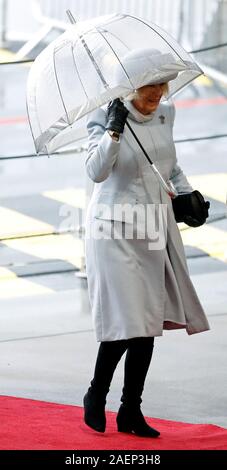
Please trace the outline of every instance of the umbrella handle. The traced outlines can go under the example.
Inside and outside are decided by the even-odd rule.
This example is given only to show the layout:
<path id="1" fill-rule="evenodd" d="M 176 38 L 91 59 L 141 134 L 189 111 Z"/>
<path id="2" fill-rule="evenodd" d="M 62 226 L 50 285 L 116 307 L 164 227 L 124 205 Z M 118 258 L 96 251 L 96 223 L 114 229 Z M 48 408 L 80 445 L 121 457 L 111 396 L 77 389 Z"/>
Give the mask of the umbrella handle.
<path id="1" fill-rule="evenodd" d="M 167 183 L 162 176 L 154 163 L 150 158 L 140 141 L 132 128 L 128 122 L 126 120 L 126 124 L 136 141 L 151 165 L 153 171 L 156 175 L 159 180 L 160 183 L 164 189 L 171 198 L 171 199 L 175 198 L 178 194 L 178 193 L 172 182 L 169 179 Z"/>
<path id="2" fill-rule="evenodd" d="M 157 176 L 162 186 L 169 196 L 173 199 L 177 196 L 178 196 L 178 193 L 172 182 L 169 180 L 166 182 L 153 162 L 152 167 L 152 168 L 154 172 Z"/>

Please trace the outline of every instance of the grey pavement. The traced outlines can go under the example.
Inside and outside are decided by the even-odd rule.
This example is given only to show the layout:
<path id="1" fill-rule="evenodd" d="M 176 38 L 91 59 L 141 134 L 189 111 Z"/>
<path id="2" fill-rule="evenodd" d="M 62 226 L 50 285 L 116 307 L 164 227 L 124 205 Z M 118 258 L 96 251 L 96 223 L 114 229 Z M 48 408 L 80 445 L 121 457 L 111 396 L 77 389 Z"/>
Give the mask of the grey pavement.
<path id="1" fill-rule="evenodd" d="M 37 282 L 45 282 L 47 287 L 55 286 L 55 292 L 48 294 L 1 300 L 0 356 L 1 394 L 82 406 L 82 399 L 92 377 L 98 346 L 93 329 L 88 297 L 86 280 L 77 278 L 74 273 L 59 274 L 37 277 Z M 163 337 L 156 338 L 153 358 L 147 377 L 143 398 L 142 409 L 145 415 L 174 420 L 195 423 L 210 423 L 227 427 L 227 340 L 227 268 L 219 270 L 219 265 L 214 263 L 212 273 L 199 273 L 200 258 L 189 259 L 189 266 L 193 282 L 209 319 L 211 331 L 189 336 L 183 331 L 164 332 Z M 119 406 L 123 379 L 124 356 L 116 369 L 107 401 L 106 410 L 117 411 Z M 205 269 L 214 261 L 207 257 Z"/>

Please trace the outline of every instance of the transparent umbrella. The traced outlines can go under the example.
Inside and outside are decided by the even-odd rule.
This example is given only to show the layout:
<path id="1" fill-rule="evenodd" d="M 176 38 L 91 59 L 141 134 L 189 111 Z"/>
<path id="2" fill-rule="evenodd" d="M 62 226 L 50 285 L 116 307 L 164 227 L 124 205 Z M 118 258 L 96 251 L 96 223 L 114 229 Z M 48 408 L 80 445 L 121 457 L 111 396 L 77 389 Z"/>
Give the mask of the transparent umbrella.
<path id="1" fill-rule="evenodd" d="M 203 73 L 187 52 L 166 32 L 156 25 L 130 15 L 117 14 L 100 17 L 69 26 L 68 30 L 51 43 L 36 59 L 30 70 L 27 87 L 27 108 L 32 133 L 37 153 L 46 153 L 50 154 L 86 137 L 85 116 L 93 110 L 118 97 L 125 98 L 138 88 L 145 85 L 171 79 L 167 99 L 172 96 L 191 81 Z M 159 53 L 159 60 L 147 67 L 131 67 L 130 52 L 145 49 L 150 46 Z"/>

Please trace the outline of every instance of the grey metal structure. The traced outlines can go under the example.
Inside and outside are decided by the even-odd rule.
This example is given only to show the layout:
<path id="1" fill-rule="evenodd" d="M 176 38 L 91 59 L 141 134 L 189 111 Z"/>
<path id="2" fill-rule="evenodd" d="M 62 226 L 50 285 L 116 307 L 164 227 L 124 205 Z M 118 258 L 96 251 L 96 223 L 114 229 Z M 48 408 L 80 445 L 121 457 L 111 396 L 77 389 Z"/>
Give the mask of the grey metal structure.
<path id="1" fill-rule="evenodd" d="M 207 30 L 208 30 L 218 9 L 226 1 L 224 0 L 181 0 L 104 0 L 62 0 L 19 0 L 7 0 L 6 32 L 10 38 L 13 34 L 28 40 L 39 24 L 46 20 L 56 24 L 67 24 L 66 10 L 70 9 L 78 20 L 82 20 L 101 15 L 107 14 L 118 13 L 133 14 L 144 18 L 157 24 L 169 32 L 172 36 L 181 41 L 182 45 L 189 40 L 193 48 L 198 47 L 202 42 Z M 26 15 L 22 14 L 26 10 Z M 6 3 L 2 0 L 1 4 Z"/>
<path id="2" fill-rule="evenodd" d="M 183 20 L 184 35 L 193 41 L 193 45 L 198 46 L 201 42 L 205 31 L 212 20 L 214 14 L 217 9 L 220 2 L 219 0 L 185 0 L 153 0 L 109 0 L 105 1 L 99 0 L 39 0 L 43 15 L 65 21 L 65 9 L 70 8 L 76 17 L 81 20 L 100 15 L 121 12 L 128 14 L 132 14 L 146 18 L 146 20 L 151 21 L 156 23 L 165 29 L 176 38 L 179 39 L 181 28 L 181 24 Z"/>

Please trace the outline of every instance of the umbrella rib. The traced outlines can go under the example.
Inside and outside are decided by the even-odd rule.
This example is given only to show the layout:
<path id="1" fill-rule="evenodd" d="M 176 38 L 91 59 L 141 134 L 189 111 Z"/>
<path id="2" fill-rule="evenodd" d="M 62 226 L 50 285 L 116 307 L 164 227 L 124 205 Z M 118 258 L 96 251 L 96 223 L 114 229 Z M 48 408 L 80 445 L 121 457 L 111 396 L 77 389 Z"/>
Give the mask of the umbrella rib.
<path id="1" fill-rule="evenodd" d="M 68 123 L 70 125 L 69 115 L 68 114 L 63 98 L 59 83 L 56 71 L 56 66 L 55 59 L 56 53 L 55 55 L 55 51 L 54 49 L 53 60 L 54 68 L 55 78 L 57 83 L 59 94 L 61 98 L 62 103 L 64 108 Z"/>
<path id="2" fill-rule="evenodd" d="M 130 51 L 130 49 L 117 35 L 110 31 L 108 31 L 108 35 L 109 34 L 119 41 L 127 50 L 128 51 Z M 103 26 L 99 27 L 102 28 L 102 27 Z M 105 33 L 105 30 L 104 31 Z"/>
<path id="3" fill-rule="evenodd" d="M 128 15 L 122 14 L 113 14 L 115 15 L 111 15 L 111 19 L 110 17 L 108 21 L 107 20 L 103 20 L 103 23 L 99 24 L 100 27 L 107 26 L 110 24 L 126 17 Z M 90 27 L 87 29 L 86 30 L 84 34 L 88 34 L 94 30 L 94 28 L 97 28 L 94 24 L 90 23 Z"/>
<path id="4" fill-rule="evenodd" d="M 29 124 L 33 140 L 36 153 L 36 154 L 38 153 L 38 149 L 35 136 L 33 130 L 30 114 L 28 102 L 28 95 L 26 92 L 26 107 Z M 35 85 L 35 91 L 34 95 L 35 105 L 36 112 L 35 112 L 38 124 L 40 134 L 42 134 L 42 130 L 41 128 L 40 121 L 37 108 L 37 94 L 36 96 L 37 82 Z M 34 68 L 34 65 L 33 66 Z"/>
<path id="5" fill-rule="evenodd" d="M 76 61 L 76 59 L 73 52 L 74 48 L 75 47 L 71 46 L 72 52 L 73 61 L 78 75 L 79 80 L 83 89 L 87 99 L 89 98 L 84 86 L 80 75 L 78 67 Z M 75 45 L 76 47 L 76 44 Z"/>
<path id="6" fill-rule="evenodd" d="M 134 89 L 133 83 L 132 83 L 128 74 L 126 70 L 116 53 L 108 40 L 104 35 L 99 28 L 95 27 L 96 30 L 98 31 L 109 46 L 111 49 L 125 73 L 133 89 Z M 114 37 L 118 39 L 120 39 L 112 33 L 109 33 Z M 126 47 L 129 51 L 129 48 L 122 42 L 124 41 L 119 41 Z"/>
<path id="7" fill-rule="evenodd" d="M 94 65 L 95 68 L 105 88 L 108 89 L 109 87 L 98 65 L 94 57 L 85 40 L 83 37 L 83 33 L 82 35 L 79 35 L 79 37 L 89 57 Z"/>
<path id="8" fill-rule="evenodd" d="M 30 117 L 29 109 L 28 105 L 28 101 L 26 97 L 26 107 L 28 118 L 29 125 L 33 140 L 36 152 L 37 153 L 36 139 L 35 138 L 32 127 Z"/>
<path id="9" fill-rule="evenodd" d="M 178 57 L 179 59 L 185 63 L 185 62 L 178 53 L 171 45 L 168 41 L 168 40 L 164 38 L 161 34 L 148 23 L 140 18 L 135 17 L 132 15 L 127 15 L 127 16 L 136 20 L 144 24 L 145 25 L 161 37 L 168 45 L 174 52 Z M 172 38 L 175 42 L 176 42 L 174 38 Z"/>

